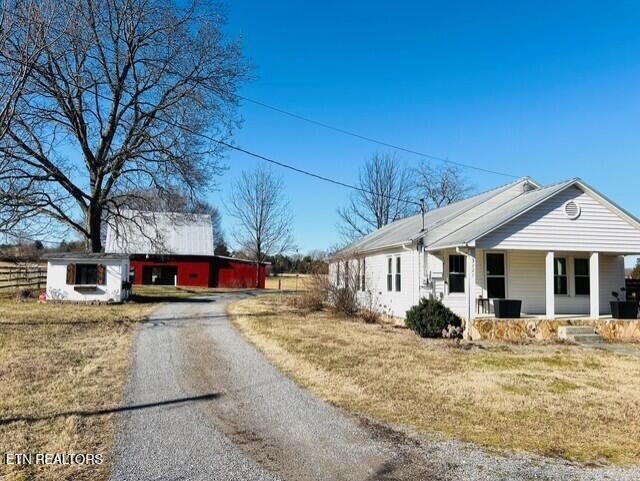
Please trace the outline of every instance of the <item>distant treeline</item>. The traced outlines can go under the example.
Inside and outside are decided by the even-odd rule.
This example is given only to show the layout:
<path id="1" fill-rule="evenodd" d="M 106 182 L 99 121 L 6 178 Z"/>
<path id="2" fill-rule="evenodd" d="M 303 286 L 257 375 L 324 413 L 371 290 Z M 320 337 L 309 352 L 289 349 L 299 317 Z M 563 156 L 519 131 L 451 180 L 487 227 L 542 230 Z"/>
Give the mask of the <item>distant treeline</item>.
<path id="1" fill-rule="evenodd" d="M 266 258 L 271 263 L 270 272 L 275 275 L 283 273 L 291 273 L 310 274 L 317 273 L 324 274 L 328 273 L 328 265 L 326 261 L 326 252 L 314 252 L 304 255 L 297 254 L 293 255 L 278 255 Z"/>

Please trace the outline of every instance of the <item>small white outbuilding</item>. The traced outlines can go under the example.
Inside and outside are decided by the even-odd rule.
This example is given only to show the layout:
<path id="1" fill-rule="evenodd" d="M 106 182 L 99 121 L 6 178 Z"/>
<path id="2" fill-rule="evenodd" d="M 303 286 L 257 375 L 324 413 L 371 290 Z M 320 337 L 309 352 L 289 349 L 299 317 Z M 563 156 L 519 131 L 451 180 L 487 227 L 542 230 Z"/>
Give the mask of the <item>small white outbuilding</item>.
<path id="1" fill-rule="evenodd" d="M 72 252 L 50 254 L 44 257 L 47 261 L 47 284 L 46 291 L 47 301 L 86 302 L 94 302 L 117 303 L 125 301 L 128 297 L 130 292 L 129 274 L 130 268 L 128 255 L 124 254 L 102 253 L 79 253 Z"/>

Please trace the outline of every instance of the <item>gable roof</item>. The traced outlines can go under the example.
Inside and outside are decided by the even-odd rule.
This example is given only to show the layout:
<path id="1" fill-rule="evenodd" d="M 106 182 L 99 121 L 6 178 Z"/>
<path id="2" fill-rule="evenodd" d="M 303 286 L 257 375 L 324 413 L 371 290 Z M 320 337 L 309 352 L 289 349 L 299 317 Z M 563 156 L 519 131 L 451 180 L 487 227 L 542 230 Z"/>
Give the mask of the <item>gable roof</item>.
<path id="1" fill-rule="evenodd" d="M 208 255 L 214 255 L 213 232 L 211 216 L 203 214 L 188 214 L 165 212 L 145 212 L 129 210 L 123 212 L 123 216 L 115 221 L 114 225 L 109 224 L 106 237 L 105 252 L 110 253 L 145 254 Z"/>
<path id="2" fill-rule="evenodd" d="M 422 228 L 422 218 L 420 214 L 394 222 L 370 234 L 341 250 L 335 255 L 350 255 L 401 246 L 422 239 L 427 250 L 435 250 L 472 244 L 475 240 L 498 228 L 572 185 L 591 195 L 633 225 L 640 229 L 640 221 L 578 178 L 543 187 L 528 178 L 524 178 L 514 182 L 432 211 L 425 213 L 424 232 Z"/>

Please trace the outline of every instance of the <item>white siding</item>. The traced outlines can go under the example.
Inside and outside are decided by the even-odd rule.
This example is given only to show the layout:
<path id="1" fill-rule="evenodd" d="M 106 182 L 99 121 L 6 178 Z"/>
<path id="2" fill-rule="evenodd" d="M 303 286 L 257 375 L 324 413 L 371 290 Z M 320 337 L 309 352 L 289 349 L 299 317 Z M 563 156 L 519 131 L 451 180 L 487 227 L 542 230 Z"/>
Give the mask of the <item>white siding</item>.
<path id="1" fill-rule="evenodd" d="M 81 302 L 90 302 L 94 301 L 107 302 L 123 302 L 122 281 L 127 278 L 129 270 L 129 259 L 104 259 L 100 260 L 99 259 L 88 261 L 64 260 L 49 260 L 47 268 L 47 300 Z M 104 264 L 106 267 L 106 285 L 102 286 L 98 286 L 94 292 L 79 292 L 75 290 L 73 285 L 66 285 L 67 265 L 71 263 L 76 264 Z"/>
<path id="2" fill-rule="evenodd" d="M 505 259 L 507 276 L 506 281 L 507 298 L 523 300 L 522 309 L 524 314 L 535 315 L 544 315 L 546 310 L 545 295 L 545 252 L 507 251 Z M 624 285 L 624 261 L 621 256 L 609 255 L 600 255 L 600 314 L 610 314 L 611 291 L 619 291 Z M 561 252 L 556 252 L 555 257 L 563 257 L 567 259 L 568 295 L 555 295 L 555 304 L 556 314 L 589 314 L 589 296 L 575 296 L 574 259 L 587 257 L 584 253 L 574 252 L 567 253 Z M 486 278 L 484 268 L 484 258 L 487 251 L 483 251 L 478 255 L 477 266 L 477 294 L 486 295 Z M 475 310 L 475 300 L 472 300 L 473 306 Z"/>
<path id="3" fill-rule="evenodd" d="M 368 255 L 365 258 L 365 291 L 359 293 L 360 304 L 366 307 L 371 307 L 381 312 L 397 317 L 404 318 L 407 310 L 419 302 L 421 262 L 420 256 L 414 248 L 410 250 L 399 248 Z M 393 283 L 391 292 L 387 290 L 387 262 L 390 257 L 392 261 Z M 400 258 L 401 266 L 401 290 L 396 292 L 396 258 Z M 338 267 L 337 259 L 330 264 L 329 271 L 331 282 L 335 284 Z M 343 276 L 346 260 L 340 260 L 340 266 L 341 276 Z M 350 269 L 357 269 L 357 261 L 352 258 Z"/>
<path id="4" fill-rule="evenodd" d="M 545 202 L 478 240 L 475 245 L 484 248 L 593 252 L 591 251 L 636 253 L 640 253 L 640 230 L 587 194 L 575 187 L 571 187 L 559 193 Z M 571 220 L 565 216 L 563 208 L 565 203 L 570 200 L 576 201 L 581 206 L 581 214 L 577 219 Z"/>
<path id="5" fill-rule="evenodd" d="M 363 304 L 371 305 L 381 311 L 394 316 L 404 318 L 407 310 L 418 302 L 419 298 L 420 275 L 421 269 L 419 256 L 416 250 L 397 249 L 366 256 L 366 291 L 359 296 Z M 389 258 L 392 258 L 393 270 L 393 291 L 387 291 L 387 263 Z M 399 256 L 401 260 L 401 290 L 397 292 L 395 282 L 396 260 Z"/>

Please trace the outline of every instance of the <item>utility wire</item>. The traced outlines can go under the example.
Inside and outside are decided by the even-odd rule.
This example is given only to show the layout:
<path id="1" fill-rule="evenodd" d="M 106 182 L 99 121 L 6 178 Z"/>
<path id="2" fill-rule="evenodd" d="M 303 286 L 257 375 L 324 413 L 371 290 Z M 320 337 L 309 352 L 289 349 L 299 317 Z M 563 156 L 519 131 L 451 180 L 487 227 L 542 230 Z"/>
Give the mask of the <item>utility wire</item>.
<path id="1" fill-rule="evenodd" d="M 163 118 L 162 121 L 178 128 L 186 130 L 191 133 L 228 148 L 279 166 L 320 180 L 368 194 L 390 199 L 399 202 L 416 205 L 422 207 L 422 203 L 411 200 L 374 192 L 355 185 L 344 182 L 293 166 L 284 162 L 276 160 L 234 145 L 202 133 L 196 132 L 184 126 L 178 126 Z"/>
<path id="2" fill-rule="evenodd" d="M 270 105 L 260 101 L 236 94 L 232 94 L 237 98 L 260 106 L 305 122 L 315 125 L 340 133 L 383 146 L 433 160 L 446 163 L 460 167 L 511 178 L 520 178 L 518 176 L 504 172 L 489 169 L 451 160 L 400 146 L 383 141 L 325 123 Z"/>
<path id="3" fill-rule="evenodd" d="M 179 125 L 165 118 L 156 117 L 156 119 L 169 125 L 186 131 L 192 134 L 252 157 L 257 158 L 272 164 L 327 182 L 364 193 L 404 203 L 418 206 L 424 211 L 423 202 L 418 202 L 411 200 L 374 192 L 355 185 L 340 181 L 309 171 L 294 166 L 281 161 L 275 160 L 229 143 L 215 138 L 203 133 L 197 132 L 183 125 Z M 108 101 L 112 100 L 101 94 L 97 94 L 98 97 Z M 242 97 L 235 95 L 239 98 Z"/>

